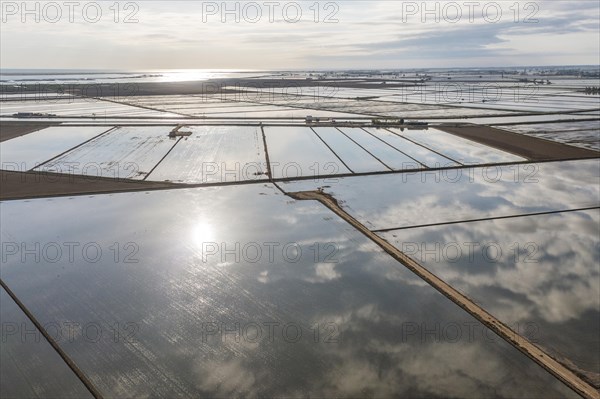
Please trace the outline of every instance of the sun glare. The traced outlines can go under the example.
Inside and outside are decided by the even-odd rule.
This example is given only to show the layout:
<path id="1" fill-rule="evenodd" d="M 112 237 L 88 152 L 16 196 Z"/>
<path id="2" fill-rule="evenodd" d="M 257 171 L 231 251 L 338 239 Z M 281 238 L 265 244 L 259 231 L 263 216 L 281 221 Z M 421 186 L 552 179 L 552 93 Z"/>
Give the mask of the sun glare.
<path id="1" fill-rule="evenodd" d="M 209 223 L 203 221 L 199 221 L 199 222 L 195 224 L 192 230 L 191 234 L 193 243 L 200 248 L 205 244 L 210 242 L 214 242 L 215 238 L 213 226 Z"/>

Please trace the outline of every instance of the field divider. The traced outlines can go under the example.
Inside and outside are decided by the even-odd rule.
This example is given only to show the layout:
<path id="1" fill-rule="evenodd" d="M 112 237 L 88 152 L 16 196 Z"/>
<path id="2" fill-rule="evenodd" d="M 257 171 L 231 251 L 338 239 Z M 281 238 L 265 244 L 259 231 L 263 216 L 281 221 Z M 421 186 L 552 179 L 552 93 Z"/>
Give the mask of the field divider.
<path id="1" fill-rule="evenodd" d="M 103 399 L 102 395 L 89 379 L 77 365 L 44 328 L 42 325 L 0 277 L 0 285 L 7 293 L 17 305 L 40 332 L 52 347 L 92 395 L 95 399 Z"/>
<path id="2" fill-rule="evenodd" d="M 372 241 L 395 259 L 438 291 L 471 315 L 511 345 L 527 356 L 584 398 L 599 399 L 600 394 L 597 390 L 566 367 L 554 359 L 547 353 L 492 315 L 465 295 L 431 272 L 419 263 L 379 236 L 342 209 L 334 197 L 321 191 L 305 191 L 303 192 L 290 192 L 286 194 L 296 200 L 316 200 L 332 211 Z"/>

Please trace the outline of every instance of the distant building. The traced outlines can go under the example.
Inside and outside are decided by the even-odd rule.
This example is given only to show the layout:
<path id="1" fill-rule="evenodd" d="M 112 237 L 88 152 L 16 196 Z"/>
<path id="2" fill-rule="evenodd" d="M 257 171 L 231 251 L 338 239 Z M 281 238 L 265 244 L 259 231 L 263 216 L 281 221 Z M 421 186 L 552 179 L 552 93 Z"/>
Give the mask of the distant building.
<path id="1" fill-rule="evenodd" d="M 54 117 L 58 116 L 56 114 L 44 113 L 24 112 L 21 112 L 13 114 L 13 117 L 20 118 L 29 118 L 44 117 L 51 118 L 49 117 Z"/>

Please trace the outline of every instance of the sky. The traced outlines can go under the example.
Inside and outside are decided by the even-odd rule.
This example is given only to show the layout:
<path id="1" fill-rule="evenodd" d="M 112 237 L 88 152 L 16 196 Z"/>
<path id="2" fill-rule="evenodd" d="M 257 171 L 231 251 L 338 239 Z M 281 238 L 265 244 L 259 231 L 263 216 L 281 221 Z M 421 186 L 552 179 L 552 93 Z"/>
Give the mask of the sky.
<path id="1" fill-rule="evenodd" d="M 111 1 L 38 2 L 1 1 L 0 68 L 151 70 L 174 69 L 294 70 L 299 69 L 380 69 L 554 65 L 600 65 L 600 2 L 595 0 L 573 1 L 550 0 L 532 1 L 271 1 L 142 1 L 119 2 Z"/>

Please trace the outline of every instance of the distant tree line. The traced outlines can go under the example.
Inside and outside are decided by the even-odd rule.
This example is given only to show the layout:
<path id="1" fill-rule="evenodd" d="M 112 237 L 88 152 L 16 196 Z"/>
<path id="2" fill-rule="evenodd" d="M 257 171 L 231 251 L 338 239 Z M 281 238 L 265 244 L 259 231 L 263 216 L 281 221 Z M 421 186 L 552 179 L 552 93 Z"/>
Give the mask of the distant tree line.
<path id="1" fill-rule="evenodd" d="M 592 95 L 596 95 L 600 94 L 600 87 L 586 87 L 584 91 L 586 93 L 584 94 Z"/>

